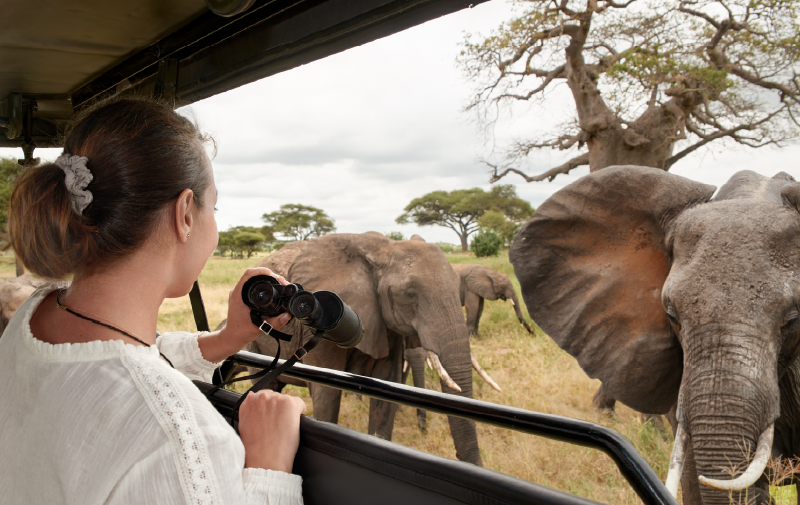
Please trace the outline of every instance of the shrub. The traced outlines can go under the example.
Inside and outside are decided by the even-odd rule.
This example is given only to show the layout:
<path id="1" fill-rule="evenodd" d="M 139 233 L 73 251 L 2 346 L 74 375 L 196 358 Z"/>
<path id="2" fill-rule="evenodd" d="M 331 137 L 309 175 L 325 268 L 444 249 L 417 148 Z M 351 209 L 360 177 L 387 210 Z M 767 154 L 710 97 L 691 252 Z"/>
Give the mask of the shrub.
<path id="1" fill-rule="evenodd" d="M 289 242 L 276 242 L 274 243 L 273 243 L 270 250 L 273 252 L 279 250 Z"/>
<path id="2" fill-rule="evenodd" d="M 384 235 L 388 238 L 393 240 L 400 241 L 405 239 L 402 233 L 397 231 L 393 231 L 386 234 Z"/>
<path id="3" fill-rule="evenodd" d="M 436 245 L 440 247 L 445 253 L 453 253 L 460 252 L 461 250 L 460 246 L 458 247 L 452 244 L 447 243 L 437 242 Z"/>
<path id="4" fill-rule="evenodd" d="M 499 253 L 504 241 L 502 237 L 490 230 L 486 230 L 484 229 L 474 236 L 471 245 L 471 249 L 477 257 L 497 256 Z"/>

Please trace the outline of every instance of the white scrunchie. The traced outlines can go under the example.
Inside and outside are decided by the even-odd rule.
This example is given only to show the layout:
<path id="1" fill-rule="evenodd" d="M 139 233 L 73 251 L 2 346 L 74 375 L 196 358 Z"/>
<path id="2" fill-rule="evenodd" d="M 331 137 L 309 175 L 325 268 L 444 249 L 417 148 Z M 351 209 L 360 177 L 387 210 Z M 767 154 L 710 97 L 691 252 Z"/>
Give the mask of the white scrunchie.
<path id="1" fill-rule="evenodd" d="M 65 184 L 70 194 L 72 209 L 81 216 L 84 209 L 93 201 L 93 194 L 85 189 L 94 177 L 86 166 L 88 158 L 81 156 L 75 156 L 64 153 L 55 160 L 55 164 L 61 168 L 65 173 Z"/>

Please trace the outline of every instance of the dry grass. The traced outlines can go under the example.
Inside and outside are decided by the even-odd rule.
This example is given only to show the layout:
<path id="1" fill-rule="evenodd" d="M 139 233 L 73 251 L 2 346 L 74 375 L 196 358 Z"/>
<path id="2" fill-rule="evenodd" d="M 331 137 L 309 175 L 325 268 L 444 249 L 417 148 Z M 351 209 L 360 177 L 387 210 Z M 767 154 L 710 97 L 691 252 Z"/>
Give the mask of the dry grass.
<path id="1" fill-rule="evenodd" d="M 666 476 L 673 437 L 647 423 L 643 423 L 635 412 L 619 404 L 615 416 L 606 417 L 592 410 L 591 399 L 600 382 L 588 379 L 571 357 L 561 350 L 538 329 L 532 337 L 517 322 L 510 303 L 487 301 L 481 323 L 481 337 L 472 340 L 472 349 L 487 372 L 502 386 L 503 393 L 496 392 L 474 373 L 474 397 L 479 399 L 536 411 L 578 418 L 607 426 L 619 432 L 630 440 L 663 480 Z M 622 476 L 611 459 L 601 452 L 486 425 L 478 425 L 478 433 L 483 461 L 487 468 L 606 503 L 617 504 L 637 504 L 641 502 Z M 428 413 L 428 433 L 423 435 L 418 428 L 415 409 L 400 407 L 395 423 L 393 442 L 449 458 L 456 458 L 446 416 Z M 260 259 L 238 260 L 213 257 L 199 279 L 212 328 L 225 317 L 228 293 L 246 267 L 254 266 Z M 187 298 L 165 301 L 159 318 L 161 331 L 186 330 L 195 327 Z M 339 424 L 366 433 L 368 416 L 368 398 L 358 399 L 354 394 L 344 394 Z M 470 254 L 448 254 L 451 263 L 479 263 L 508 275 L 519 289 L 506 253 L 496 258 L 477 259 Z M 773 488 L 773 495 L 780 504 L 795 503 L 794 486 Z M 310 398 L 305 389 L 289 386 L 283 392 L 304 398 L 312 413 Z M 432 389 L 441 389 L 433 371 L 427 370 L 426 385 Z"/>

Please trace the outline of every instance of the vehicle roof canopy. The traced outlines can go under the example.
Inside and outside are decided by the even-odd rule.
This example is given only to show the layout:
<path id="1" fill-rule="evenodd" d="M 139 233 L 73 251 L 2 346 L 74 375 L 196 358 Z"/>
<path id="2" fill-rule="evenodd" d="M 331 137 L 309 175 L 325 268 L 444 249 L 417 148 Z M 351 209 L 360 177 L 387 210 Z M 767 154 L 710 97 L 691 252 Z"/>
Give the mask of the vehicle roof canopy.
<path id="1" fill-rule="evenodd" d="M 27 154 L 34 147 L 53 147 L 76 111 L 87 104 L 115 93 L 136 93 L 169 98 L 178 107 L 403 30 L 426 21 L 486 0 L 205 0 L 129 0 L 121 3 L 96 0 L 13 0 L 4 4 L 0 28 L 0 147 L 23 147 Z M 209 10 L 207 3 L 215 7 L 251 6 L 240 13 L 226 18 Z"/>

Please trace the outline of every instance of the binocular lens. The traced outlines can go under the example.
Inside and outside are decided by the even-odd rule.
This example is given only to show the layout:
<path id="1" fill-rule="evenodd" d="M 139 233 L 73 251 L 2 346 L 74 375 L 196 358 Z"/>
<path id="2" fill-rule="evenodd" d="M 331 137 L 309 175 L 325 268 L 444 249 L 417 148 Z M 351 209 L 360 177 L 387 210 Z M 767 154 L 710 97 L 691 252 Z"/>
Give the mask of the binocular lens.
<path id="1" fill-rule="evenodd" d="M 277 294 L 271 283 L 267 282 L 257 282 L 251 286 L 247 295 L 247 299 L 254 308 L 263 308 L 271 306 Z"/>
<path id="2" fill-rule="evenodd" d="M 304 324 L 316 326 L 322 317 L 322 307 L 318 304 L 316 299 L 312 293 L 306 292 L 302 292 L 295 295 L 291 300 L 289 306 L 289 312 L 296 318 L 304 320 Z"/>

